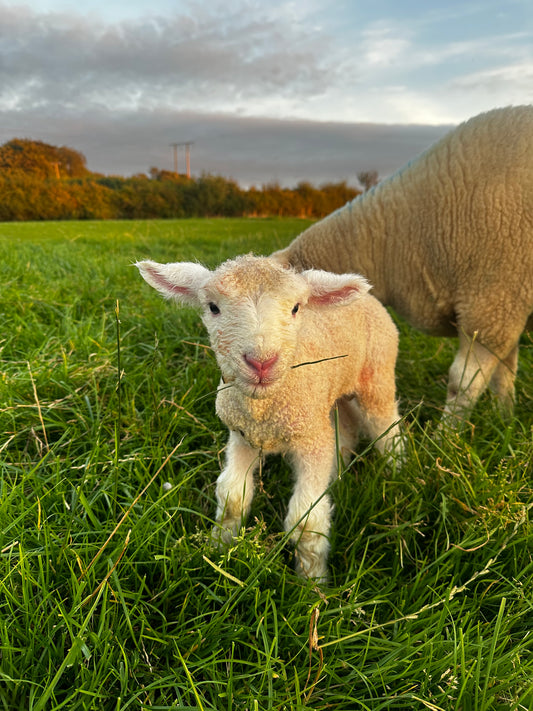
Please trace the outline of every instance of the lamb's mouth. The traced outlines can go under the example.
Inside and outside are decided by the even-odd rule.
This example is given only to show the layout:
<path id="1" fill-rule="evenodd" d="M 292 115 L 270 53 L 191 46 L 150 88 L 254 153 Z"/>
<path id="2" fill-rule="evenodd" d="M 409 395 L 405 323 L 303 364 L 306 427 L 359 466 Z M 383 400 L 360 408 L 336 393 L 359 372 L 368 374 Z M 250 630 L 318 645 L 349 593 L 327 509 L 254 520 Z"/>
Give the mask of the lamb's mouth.
<path id="1" fill-rule="evenodd" d="M 248 395 L 254 398 L 262 398 L 268 396 L 270 390 L 278 383 L 279 379 L 275 378 L 253 379 L 248 378 L 242 382 L 242 386 Z"/>

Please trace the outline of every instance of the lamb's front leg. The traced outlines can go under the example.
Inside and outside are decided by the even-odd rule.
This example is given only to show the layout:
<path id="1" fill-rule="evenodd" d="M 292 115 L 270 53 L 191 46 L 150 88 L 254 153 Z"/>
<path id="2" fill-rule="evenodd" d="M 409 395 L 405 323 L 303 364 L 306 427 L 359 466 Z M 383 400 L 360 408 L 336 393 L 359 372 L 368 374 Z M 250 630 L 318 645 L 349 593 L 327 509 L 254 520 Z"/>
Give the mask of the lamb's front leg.
<path id="1" fill-rule="evenodd" d="M 239 433 L 231 431 L 226 449 L 225 466 L 217 480 L 216 491 L 217 504 L 216 523 L 213 529 L 214 542 L 228 544 L 238 532 L 242 522 L 249 512 L 254 492 L 254 473 L 259 463 L 260 452 L 246 443 Z"/>
<path id="2" fill-rule="evenodd" d="M 296 546 L 296 570 L 299 575 L 325 581 L 327 577 L 327 559 L 329 548 L 329 536 L 332 508 L 330 497 L 325 492 L 336 471 L 335 439 L 332 433 L 330 440 L 317 442 L 312 448 L 294 452 L 292 456 L 296 479 L 294 491 L 290 500 L 285 521 L 285 531 L 292 531 L 290 539 Z"/>

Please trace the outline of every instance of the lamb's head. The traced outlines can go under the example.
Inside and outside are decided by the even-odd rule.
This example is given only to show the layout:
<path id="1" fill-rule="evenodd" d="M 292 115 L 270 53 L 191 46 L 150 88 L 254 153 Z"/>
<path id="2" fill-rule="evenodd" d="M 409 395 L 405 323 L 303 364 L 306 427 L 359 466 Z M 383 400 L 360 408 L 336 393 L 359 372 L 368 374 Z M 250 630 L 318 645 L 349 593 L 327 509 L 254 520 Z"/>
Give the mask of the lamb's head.
<path id="1" fill-rule="evenodd" d="M 158 264 L 150 261 L 137 262 L 137 266 L 147 282 L 167 297 L 201 308 L 203 321 L 207 329 L 224 381 L 237 387 L 247 395 L 259 398 L 266 396 L 282 384 L 290 370 L 298 364 L 299 336 L 307 309 L 325 308 L 349 302 L 365 293 L 370 287 L 363 277 L 356 275 L 337 275 L 315 270 L 299 273 L 284 268 L 269 258 L 247 255 L 225 262 L 212 272 L 200 265 L 191 263 Z"/>

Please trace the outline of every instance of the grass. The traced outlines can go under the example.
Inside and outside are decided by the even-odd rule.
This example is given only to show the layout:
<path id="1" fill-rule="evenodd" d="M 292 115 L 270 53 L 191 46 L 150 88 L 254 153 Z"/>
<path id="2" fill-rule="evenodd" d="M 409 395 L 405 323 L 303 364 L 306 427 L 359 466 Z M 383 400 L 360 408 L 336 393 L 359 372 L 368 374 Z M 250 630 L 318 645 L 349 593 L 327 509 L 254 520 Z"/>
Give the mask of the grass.
<path id="1" fill-rule="evenodd" d="M 428 338 L 403 325 L 397 387 L 409 434 L 407 461 L 401 472 L 389 474 L 377 453 L 365 451 L 331 488 L 336 503 L 329 585 L 320 590 L 293 575 L 291 549 L 280 531 L 292 482 L 286 464 L 273 458 L 267 465 L 247 529 L 226 555 L 213 550 L 208 543 L 215 508 L 213 491 L 227 434 L 213 413 L 218 374 L 197 314 L 168 305 L 144 284 L 131 264 L 137 258 L 200 260 L 212 266 L 225 257 L 250 250 L 265 254 L 286 243 L 308 223 L 297 220 L 196 220 L 140 222 L 0 224 L 0 317 L 0 709 L 67 710 L 171 709 L 432 709 L 472 711 L 533 709 L 533 445 L 532 441 L 533 347 L 530 337 L 523 336 L 515 417 L 503 422 L 488 396 L 483 398 L 464 431 L 439 440 L 435 434 L 454 342 Z"/>

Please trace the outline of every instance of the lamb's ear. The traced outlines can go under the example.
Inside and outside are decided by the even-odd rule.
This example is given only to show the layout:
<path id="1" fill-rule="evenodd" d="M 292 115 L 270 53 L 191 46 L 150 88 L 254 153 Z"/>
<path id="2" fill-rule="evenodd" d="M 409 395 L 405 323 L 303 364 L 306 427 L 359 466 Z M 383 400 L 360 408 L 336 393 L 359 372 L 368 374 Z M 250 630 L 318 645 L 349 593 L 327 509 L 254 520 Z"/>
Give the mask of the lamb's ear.
<path id="1" fill-rule="evenodd" d="M 371 287 L 369 283 L 363 276 L 356 274 L 336 274 L 324 271 L 311 269 L 302 272 L 302 276 L 308 283 L 310 287 L 310 294 L 308 302 L 312 305 L 342 305 L 347 304 L 367 293 Z"/>
<path id="2" fill-rule="evenodd" d="M 182 262 L 162 264 L 147 260 L 135 262 L 144 280 L 167 298 L 171 298 L 196 307 L 200 305 L 198 294 L 199 290 L 205 283 L 210 275 L 210 270 L 196 263 Z"/>

